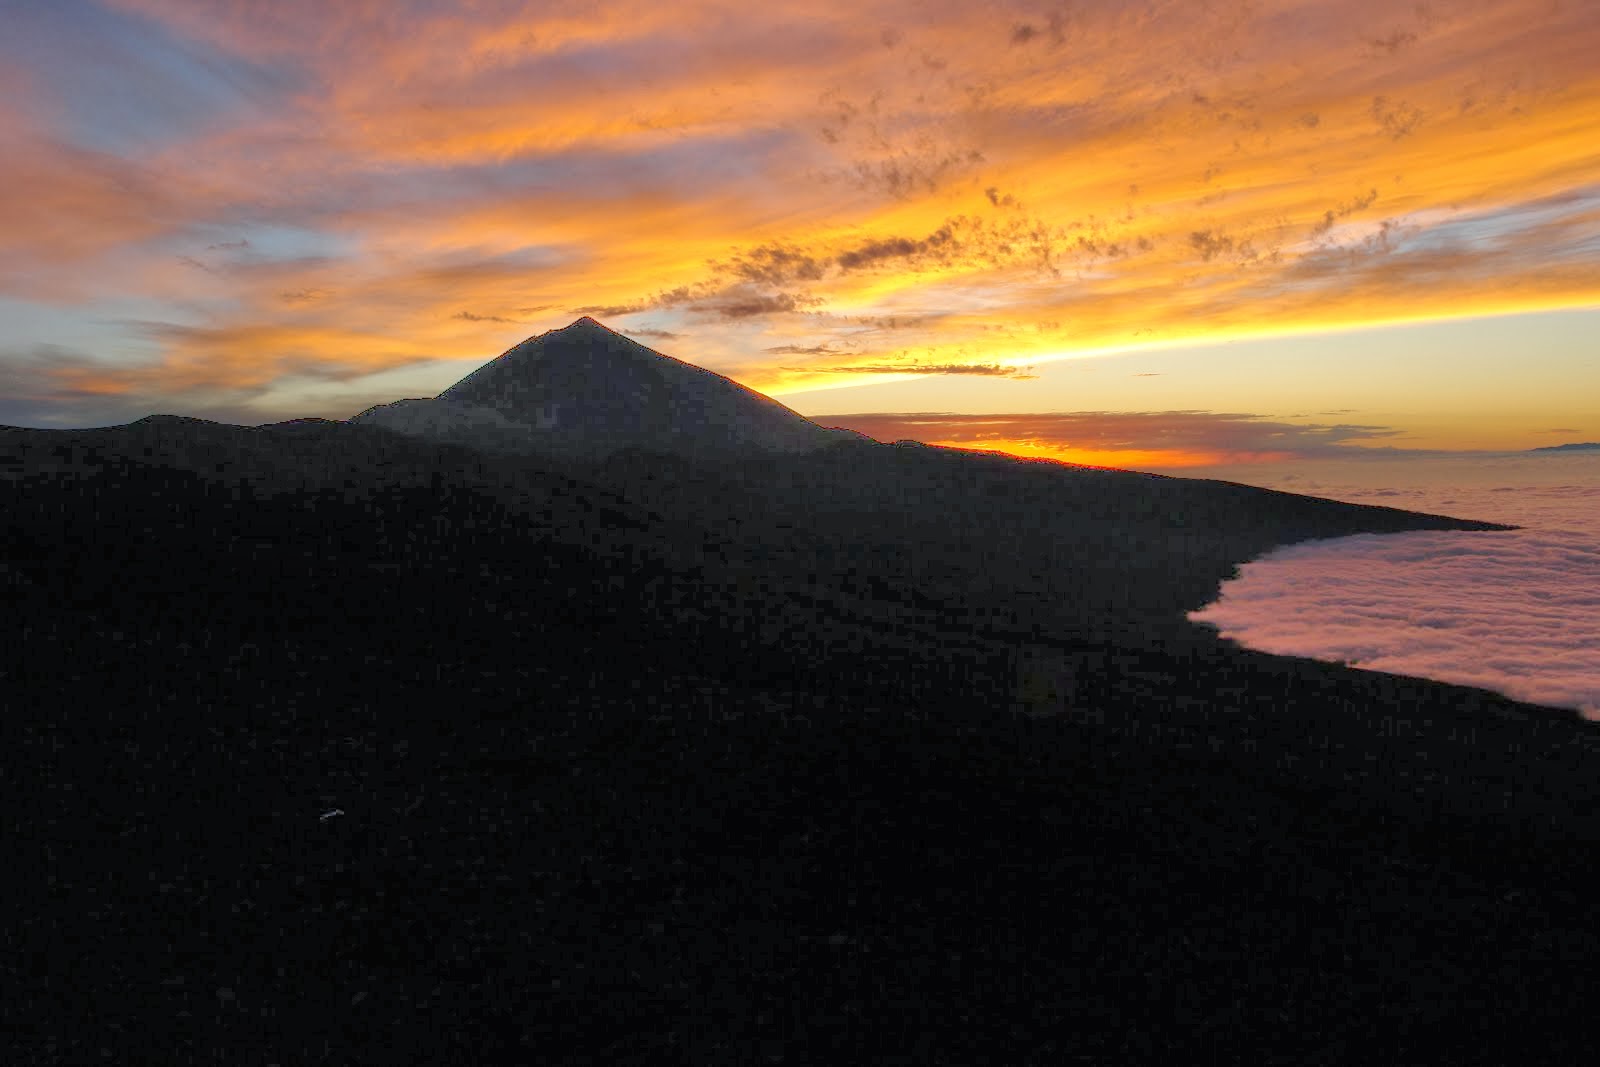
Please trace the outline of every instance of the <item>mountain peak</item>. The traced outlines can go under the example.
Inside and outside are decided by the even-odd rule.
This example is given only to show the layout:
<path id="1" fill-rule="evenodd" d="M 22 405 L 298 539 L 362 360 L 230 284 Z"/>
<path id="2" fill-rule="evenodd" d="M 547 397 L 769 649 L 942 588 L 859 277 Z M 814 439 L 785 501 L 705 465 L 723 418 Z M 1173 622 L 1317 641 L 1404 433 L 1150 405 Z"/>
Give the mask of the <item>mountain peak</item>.
<path id="1" fill-rule="evenodd" d="M 363 412 L 357 419 L 380 422 L 402 432 L 469 438 L 500 450 L 604 455 L 630 446 L 693 455 L 730 455 L 756 448 L 785 452 L 808 451 L 855 434 L 820 427 L 775 400 L 705 368 L 659 353 L 585 315 L 567 326 L 526 339 L 429 400 L 404 401 Z"/>

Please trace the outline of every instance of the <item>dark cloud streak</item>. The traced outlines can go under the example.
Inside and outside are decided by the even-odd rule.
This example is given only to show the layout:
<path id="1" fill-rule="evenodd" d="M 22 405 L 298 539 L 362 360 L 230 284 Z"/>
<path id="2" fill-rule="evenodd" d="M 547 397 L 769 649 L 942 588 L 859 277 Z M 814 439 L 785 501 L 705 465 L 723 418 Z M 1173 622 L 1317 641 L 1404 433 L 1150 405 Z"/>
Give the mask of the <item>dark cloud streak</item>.
<path id="1" fill-rule="evenodd" d="M 793 372 L 848 374 L 901 374 L 964 375 L 998 377 L 1008 377 L 1018 380 L 1032 380 L 1038 376 L 1024 373 L 1027 368 L 1010 367 L 997 364 L 923 364 L 911 363 L 907 364 L 881 364 L 820 367 L 785 367 L 781 369 Z M 823 353 L 827 350 L 823 346 L 811 351 Z M 790 349 L 797 352 L 808 351 L 803 349 Z"/>
<path id="2" fill-rule="evenodd" d="M 466 311 L 460 311 L 453 315 L 453 319 L 475 322 L 488 322 L 510 324 L 518 324 L 523 320 L 491 315 L 481 315 Z"/>
<path id="3" fill-rule="evenodd" d="M 932 234 L 920 240 L 893 238 L 869 242 L 854 249 L 839 254 L 834 261 L 842 271 L 849 271 L 895 259 L 908 259 L 930 254 L 936 254 L 942 250 L 957 250 L 960 246 L 955 240 L 951 225 L 947 223 Z"/>

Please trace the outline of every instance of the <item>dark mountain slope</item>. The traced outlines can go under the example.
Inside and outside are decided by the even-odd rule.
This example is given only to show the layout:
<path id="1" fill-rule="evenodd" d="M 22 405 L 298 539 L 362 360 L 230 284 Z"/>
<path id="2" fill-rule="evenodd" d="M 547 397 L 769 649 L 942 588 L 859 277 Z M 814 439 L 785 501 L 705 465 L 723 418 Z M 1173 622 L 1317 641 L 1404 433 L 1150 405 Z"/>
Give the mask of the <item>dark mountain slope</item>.
<path id="1" fill-rule="evenodd" d="M 10 861 L 0 926 L 0 1042 L 10 1063 L 559 1063 L 1120 1062 L 1380 1062 L 1478 1064 L 1570 1058 L 1596 1041 L 1587 971 L 1600 943 L 1592 925 L 1595 731 L 1585 723 L 1478 691 L 1140 634 L 1144 614 L 1178 602 L 1154 577 L 1123 599 L 1113 592 L 1155 564 L 1116 546 L 1167 543 L 1203 521 L 1190 559 L 1217 568 L 1273 533 L 1449 522 L 1232 488 L 998 464 L 969 479 L 957 456 L 902 461 L 889 445 L 730 473 L 639 458 L 627 477 L 496 467 L 494 458 L 342 423 L 234 429 L 159 421 L 72 437 L 20 430 L 0 434 L 0 672 L 0 833 Z M 1059 557 L 1102 601 L 1080 633 L 1038 607 L 1041 642 L 1020 647 L 983 620 L 980 578 L 1020 584 L 1025 568 L 997 571 L 982 534 L 985 505 L 997 524 L 1032 518 Z M 1031 672 L 1042 692 L 1011 711 L 1018 682 Z M 903 462 L 876 485 L 860 471 Z"/>
<path id="2" fill-rule="evenodd" d="M 653 351 L 585 317 L 564 328 L 527 339 L 431 399 L 405 400 L 368 409 L 350 420 L 355 423 L 384 425 L 401 432 L 470 444 L 479 448 L 516 454 L 593 458 L 633 445 L 700 458 L 731 455 L 754 449 L 792 454 L 860 435 L 818 427 L 775 400 L 707 370 Z"/>
<path id="3" fill-rule="evenodd" d="M 1228 483 L 1173 478 L 931 448 L 845 442 L 800 456 L 703 464 L 638 450 L 620 451 L 602 463 L 571 466 L 574 474 L 666 515 L 707 524 L 733 546 L 739 565 L 758 573 L 818 574 L 845 585 L 868 578 L 940 607 L 941 613 L 989 629 L 1038 638 L 1188 632 L 1183 615 L 1211 601 L 1239 564 L 1282 544 L 1356 533 L 1435 529 L 1484 530 L 1505 528 L 1493 524 L 1348 504 Z"/>

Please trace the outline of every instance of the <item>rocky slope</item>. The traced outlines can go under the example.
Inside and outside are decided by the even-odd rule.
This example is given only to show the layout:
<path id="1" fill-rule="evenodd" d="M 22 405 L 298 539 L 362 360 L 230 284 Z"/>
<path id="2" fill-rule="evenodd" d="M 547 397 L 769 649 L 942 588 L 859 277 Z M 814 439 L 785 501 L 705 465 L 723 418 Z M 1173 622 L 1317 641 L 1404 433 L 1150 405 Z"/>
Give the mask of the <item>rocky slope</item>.
<path id="1" fill-rule="evenodd" d="M 406 434 L 431 437 L 503 452 L 598 459 L 630 445 L 704 458 L 756 449 L 785 453 L 805 451 L 860 434 L 819 427 L 776 401 L 710 371 L 655 352 L 585 317 L 567 327 L 527 339 L 433 398 L 404 400 L 369 408 L 351 419 L 353 423 L 380 425 Z"/>

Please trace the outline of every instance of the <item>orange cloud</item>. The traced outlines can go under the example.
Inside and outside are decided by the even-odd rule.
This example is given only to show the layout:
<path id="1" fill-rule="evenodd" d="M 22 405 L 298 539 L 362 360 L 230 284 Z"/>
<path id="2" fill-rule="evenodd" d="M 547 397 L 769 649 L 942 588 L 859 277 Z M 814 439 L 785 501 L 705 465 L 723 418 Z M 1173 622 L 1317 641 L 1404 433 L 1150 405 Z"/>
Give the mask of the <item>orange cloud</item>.
<path id="1" fill-rule="evenodd" d="M 83 272 L 116 262 L 126 247 L 170 232 L 185 218 L 184 189 L 168 185 L 161 176 L 110 155 L 65 146 L 35 133 L 0 131 L 0 175 L 5 193 L 0 199 L 0 293 L 48 302 L 73 300 L 93 291 L 115 291 L 115 282 Z"/>
<path id="2" fill-rule="evenodd" d="M 166 304 L 189 331 L 156 336 L 165 353 L 129 372 L 157 395 L 248 379 L 267 394 L 325 360 L 333 374 L 403 365 L 424 351 L 442 360 L 481 359 L 587 309 L 610 309 L 614 326 L 694 338 L 690 356 L 770 392 L 867 383 L 922 373 L 1000 373 L 1102 350 L 1600 303 L 1600 188 L 1592 147 L 1600 141 L 1600 24 L 1581 9 L 1517 0 L 1399 9 L 1376 0 L 1272 0 L 1258 5 L 1139 8 L 1106 0 L 1057 9 L 902 0 L 848 5 L 785 0 L 756 11 L 716 0 L 660 4 L 358 2 L 329 4 L 117 0 L 117 9 L 260 77 L 271 88 L 221 119 L 119 153 L 74 142 L 58 119 L 65 104 L 29 81 L 25 112 L 1 119 L 0 296 L 62 303 L 116 296 Z M 196 336 L 237 357 L 198 358 Z M 249 255 L 215 246 L 250 240 Z"/>
<path id="3" fill-rule="evenodd" d="M 1190 452 L 1179 450 L 1073 448 L 1032 441 L 985 440 L 981 447 L 959 441 L 933 440 L 922 443 L 973 451 L 999 453 L 1033 459 L 1043 459 L 1075 465 L 1117 470 L 1133 470 L 1138 471 L 1200 467 L 1232 461 L 1241 463 L 1241 457 L 1218 453 Z M 1252 457 L 1252 461 L 1289 458 L 1284 452 Z"/>
<path id="4" fill-rule="evenodd" d="M 162 358 L 144 365 L 67 364 L 47 369 L 46 374 L 63 388 L 79 394 L 147 396 L 173 392 L 221 390 L 259 392 L 284 377 L 302 377 L 338 381 L 433 358 L 426 346 L 398 342 L 385 336 L 306 327 L 246 326 L 215 328 L 146 323 L 143 330 L 161 344 Z"/>
<path id="5" fill-rule="evenodd" d="M 896 414 L 873 413 L 811 416 L 819 424 L 852 429 L 884 442 L 911 438 L 925 443 L 1125 469 L 1178 468 L 1352 454 L 1362 443 L 1396 436 L 1398 431 L 1378 426 L 1281 423 L 1248 415 L 1188 411 L 1166 412 L 1091 412 L 979 415 L 940 413 Z"/>

